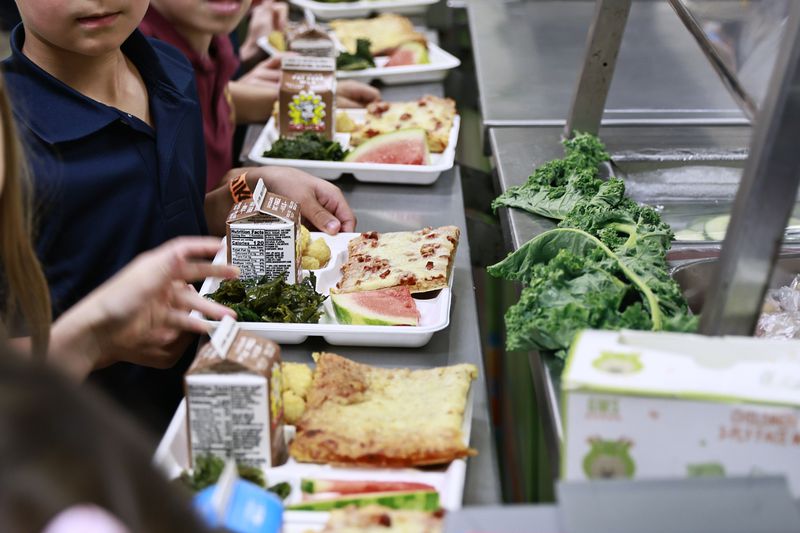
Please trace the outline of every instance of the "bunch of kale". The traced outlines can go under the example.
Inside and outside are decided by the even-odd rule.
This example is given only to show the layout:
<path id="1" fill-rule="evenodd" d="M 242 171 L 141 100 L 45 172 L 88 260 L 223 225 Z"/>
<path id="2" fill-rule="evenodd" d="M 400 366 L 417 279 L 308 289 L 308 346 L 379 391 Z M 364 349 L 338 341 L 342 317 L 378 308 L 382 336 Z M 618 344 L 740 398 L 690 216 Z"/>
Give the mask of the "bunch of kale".
<path id="1" fill-rule="evenodd" d="M 564 142 L 566 156 L 540 166 L 522 186 L 510 189 L 494 201 L 493 207 L 515 207 L 560 221 L 558 228 L 540 234 L 488 270 L 491 275 L 522 282 L 524 286 L 519 302 L 506 312 L 507 349 L 541 350 L 563 358 L 576 333 L 583 329 L 636 329 L 690 331 L 696 330 L 696 317 L 691 317 L 679 287 L 668 274 L 666 257 L 673 235 L 669 227 L 652 208 L 639 205 L 625 196 L 624 182 L 618 178 L 600 179 L 598 169 L 600 164 L 611 159 L 597 136 L 579 134 Z"/>

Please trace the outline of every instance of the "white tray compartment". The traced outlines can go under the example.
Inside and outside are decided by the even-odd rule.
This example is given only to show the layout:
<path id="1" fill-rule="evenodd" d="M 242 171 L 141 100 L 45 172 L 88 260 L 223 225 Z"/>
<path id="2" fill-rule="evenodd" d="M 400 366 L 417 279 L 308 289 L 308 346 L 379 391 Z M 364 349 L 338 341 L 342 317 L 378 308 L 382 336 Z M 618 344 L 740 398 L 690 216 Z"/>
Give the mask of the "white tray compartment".
<path id="1" fill-rule="evenodd" d="M 425 64 L 388 67 L 384 66 L 389 61 L 389 56 L 379 56 L 375 57 L 376 67 L 352 71 L 337 70 L 337 79 L 355 79 L 367 83 L 377 79 L 386 85 L 435 82 L 444 80 L 451 69 L 457 68 L 460 64 L 460 60 L 434 43 L 428 43 L 429 64 Z M 257 41 L 258 45 L 270 55 L 282 53 L 270 44 L 267 38 L 262 36 Z"/>
<path id="2" fill-rule="evenodd" d="M 439 493 L 440 506 L 449 511 L 460 509 L 462 505 L 466 471 L 466 460 L 456 460 L 438 469 L 427 468 L 423 470 L 411 468 L 396 469 L 380 468 L 347 468 L 297 462 L 290 458 L 285 465 L 265 470 L 267 483 L 271 485 L 286 481 L 292 486 L 292 493 L 286 501 L 290 504 L 299 501 L 301 492 L 299 487 L 300 479 L 305 477 L 323 479 L 396 481 L 417 482 L 431 484 Z M 190 467 L 186 402 L 184 398 L 179 405 L 154 455 L 154 464 L 169 479 L 174 479 Z M 284 531 L 305 531 L 305 527 L 320 530 L 328 518 L 328 512 L 287 511 L 284 515 Z M 469 444 L 473 411 L 473 388 L 470 386 L 462 427 L 465 443 Z M 286 426 L 285 436 L 289 442 L 294 434 L 294 426 Z"/>
<path id="3" fill-rule="evenodd" d="M 442 154 L 430 154 L 430 164 L 424 165 L 383 164 L 270 158 L 262 156 L 280 136 L 273 117 L 270 119 L 252 147 L 248 157 L 254 163 L 262 165 L 287 166 L 300 169 L 320 178 L 333 181 L 345 173 L 351 173 L 358 181 L 367 182 L 425 185 L 434 183 L 441 173 L 453 167 L 455 159 L 455 152 L 460 124 L 460 116 L 456 114 L 448 139 L 448 145 Z M 363 122 L 366 114 L 365 109 L 343 109 L 336 112 L 344 111 L 356 122 Z M 335 139 L 345 148 L 349 148 L 349 134 L 336 133 Z"/>
<path id="4" fill-rule="evenodd" d="M 420 322 L 418 326 L 394 326 L 350 325 L 338 324 L 329 298 L 323 305 L 324 313 L 318 324 L 295 324 L 252 322 L 239 322 L 241 329 L 270 339 L 280 344 L 298 344 L 303 342 L 310 336 L 323 337 L 329 344 L 341 346 L 408 347 L 419 347 L 428 343 L 435 332 L 444 329 L 449 326 L 452 287 L 454 274 L 451 273 L 450 286 L 439 291 L 432 299 L 415 299 L 420 315 Z M 341 233 L 333 237 L 323 233 L 311 232 L 312 240 L 322 236 L 331 249 L 331 259 L 326 267 L 313 272 L 317 278 L 316 290 L 323 294 L 329 294 L 329 290 L 341 277 L 340 268 L 347 259 L 347 243 L 360 233 Z M 221 280 L 217 278 L 206 278 L 200 290 L 201 295 L 209 294 L 217 289 Z M 223 237 L 223 247 L 214 259 L 215 265 L 227 262 L 227 247 Z M 216 327 L 217 321 L 206 320 L 211 326 Z"/>
<path id="5" fill-rule="evenodd" d="M 291 3 L 301 8 L 309 9 L 318 19 L 327 20 L 337 18 L 350 18 L 365 17 L 372 13 L 376 13 L 389 11 L 400 14 L 417 14 L 424 13 L 429 6 L 440 0 L 362 0 L 354 2 L 328 3 L 311 0 L 290 0 Z"/>

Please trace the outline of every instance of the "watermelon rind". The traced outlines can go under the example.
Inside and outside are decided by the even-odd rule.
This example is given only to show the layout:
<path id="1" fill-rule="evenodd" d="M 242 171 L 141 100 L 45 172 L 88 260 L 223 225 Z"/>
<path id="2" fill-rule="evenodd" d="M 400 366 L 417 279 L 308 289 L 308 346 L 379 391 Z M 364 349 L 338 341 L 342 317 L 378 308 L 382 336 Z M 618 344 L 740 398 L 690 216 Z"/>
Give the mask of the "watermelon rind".
<path id="1" fill-rule="evenodd" d="M 355 300 L 359 295 L 359 293 L 343 293 L 339 294 L 331 294 L 331 300 L 337 320 L 340 324 L 355 325 L 409 326 L 418 326 L 418 319 L 406 316 L 395 316 L 387 314 L 380 315 L 358 304 Z"/>
<path id="2" fill-rule="evenodd" d="M 358 161 L 371 151 L 386 149 L 386 147 L 391 147 L 392 143 L 401 143 L 409 140 L 419 142 L 424 153 L 422 165 L 427 165 L 430 161 L 430 157 L 427 140 L 427 134 L 425 130 L 421 128 L 408 128 L 378 135 L 369 139 L 354 149 L 350 151 L 343 161 L 348 162 L 376 162 L 374 161 Z M 413 163 L 389 163 L 392 164 L 415 164 Z"/>

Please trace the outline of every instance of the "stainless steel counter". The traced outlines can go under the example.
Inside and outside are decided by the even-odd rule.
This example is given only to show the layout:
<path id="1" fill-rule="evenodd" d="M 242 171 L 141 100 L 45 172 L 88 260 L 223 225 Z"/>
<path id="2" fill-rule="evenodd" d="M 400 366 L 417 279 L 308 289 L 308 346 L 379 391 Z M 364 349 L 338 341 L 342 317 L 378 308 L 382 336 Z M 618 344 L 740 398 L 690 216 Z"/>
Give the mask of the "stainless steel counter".
<path id="1" fill-rule="evenodd" d="M 469 23 L 475 60 L 481 110 L 485 127 L 542 126 L 564 124 L 582 61 L 586 39 L 594 8 L 594 2 L 574 1 L 534 1 L 468 0 Z M 643 124 L 744 124 L 746 120 L 691 36 L 667 2 L 644 2 L 636 1 L 631 9 L 604 115 L 604 124 L 636 123 Z"/>
<path id="2" fill-rule="evenodd" d="M 600 134 L 613 158 L 622 160 L 634 153 L 644 153 L 654 150 L 676 153 L 689 149 L 693 154 L 734 152 L 748 147 L 751 130 L 747 127 L 727 126 L 706 127 L 700 126 L 674 127 L 644 126 L 613 126 L 603 128 Z M 547 161 L 564 156 L 560 142 L 561 126 L 520 128 L 490 128 L 489 137 L 498 182 L 496 190 L 503 191 L 525 182 L 533 169 Z M 554 479 L 557 475 L 559 446 L 563 435 L 558 407 L 559 391 L 558 376 L 550 372 L 538 353 L 531 353 L 530 358 L 532 376 Z M 500 208 L 498 212 L 505 241 L 510 252 L 515 250 L 536 235 L 555 227 L 554 221 L 517 209 Z"/>
<path id="3" fill-rule="evenodd" d="M 480 453 L 469 459 L 465 486 L 464 505 L 497 503 L 501 501 L 499 474 L 487 400 L 486 377 L 483 365 L 473 282 L 470 261 L 460 175 L 458 169 L 444 173 L 433 186 L 397 186 L 359 183 L 350 177 L 337 181 L 358 217 L 358 227 L 365 230 L 388 231 L 414 230 L 425 226 L 456 225 L 464 232 L 459 244 L 454 271 L 453 301 L 449 327 L 433 336 L 429 344 L 417 349 L 348 347 L 331 346 L 319 340 L 310 340 L 301 345 L 281 347 L 286 360 L 309 362 L 313 351 L 332 351 L 361 362 L 377 365 L 419 368 L 467 363 L 475 364 L 479 369 L 479 378 L 475 383 L 473 420 L 470 444 Z"/>

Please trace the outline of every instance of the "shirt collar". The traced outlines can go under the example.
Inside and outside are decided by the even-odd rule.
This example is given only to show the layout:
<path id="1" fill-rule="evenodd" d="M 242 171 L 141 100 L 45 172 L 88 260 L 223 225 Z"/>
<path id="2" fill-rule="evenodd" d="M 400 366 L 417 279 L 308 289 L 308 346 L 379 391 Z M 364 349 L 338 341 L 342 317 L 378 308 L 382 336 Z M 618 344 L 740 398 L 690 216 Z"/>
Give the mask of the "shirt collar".
<path id="1" fill-rule="evenodd" d="M 11 37 L 11 56 L 2 63 L 8 89 L 12 97 L 14 112 L 18 120 L 45 141 L 53 144 L 82 138 L 102 129 L 120 118 L 120 111 L 90 98 L 77 91 L 42 69 L 21 52 L 26 35 L 21 23 L 13 31 Z M 193 82 L 191 72 L 181 73 L 179 68 L 171 78 L 162 67 L 158 56 L 146 39 L 137 29 L 122 45 L 122 50 L 137 68 L 148 89 L 150 100 L 157 93 L 163 97 L 182 99 L 187 86 Z"/>
<path id="2" fill-rule="evenodd" d="M 224 73 L 229 77 L 237 70 L 239 63 L 229 39 L 227 35 L 215 35 L 212 39 L 209 54 L 199 54 L 162 14 L 154 7 L 150 5 L 140 26 L 141 30 L 147 35 L 169 43 L 179 49 L 189 60 L 195 70 L 201 72 L 212 73 L 218 70 L 218 65 L 232 65 L 231 73 Z"/>

